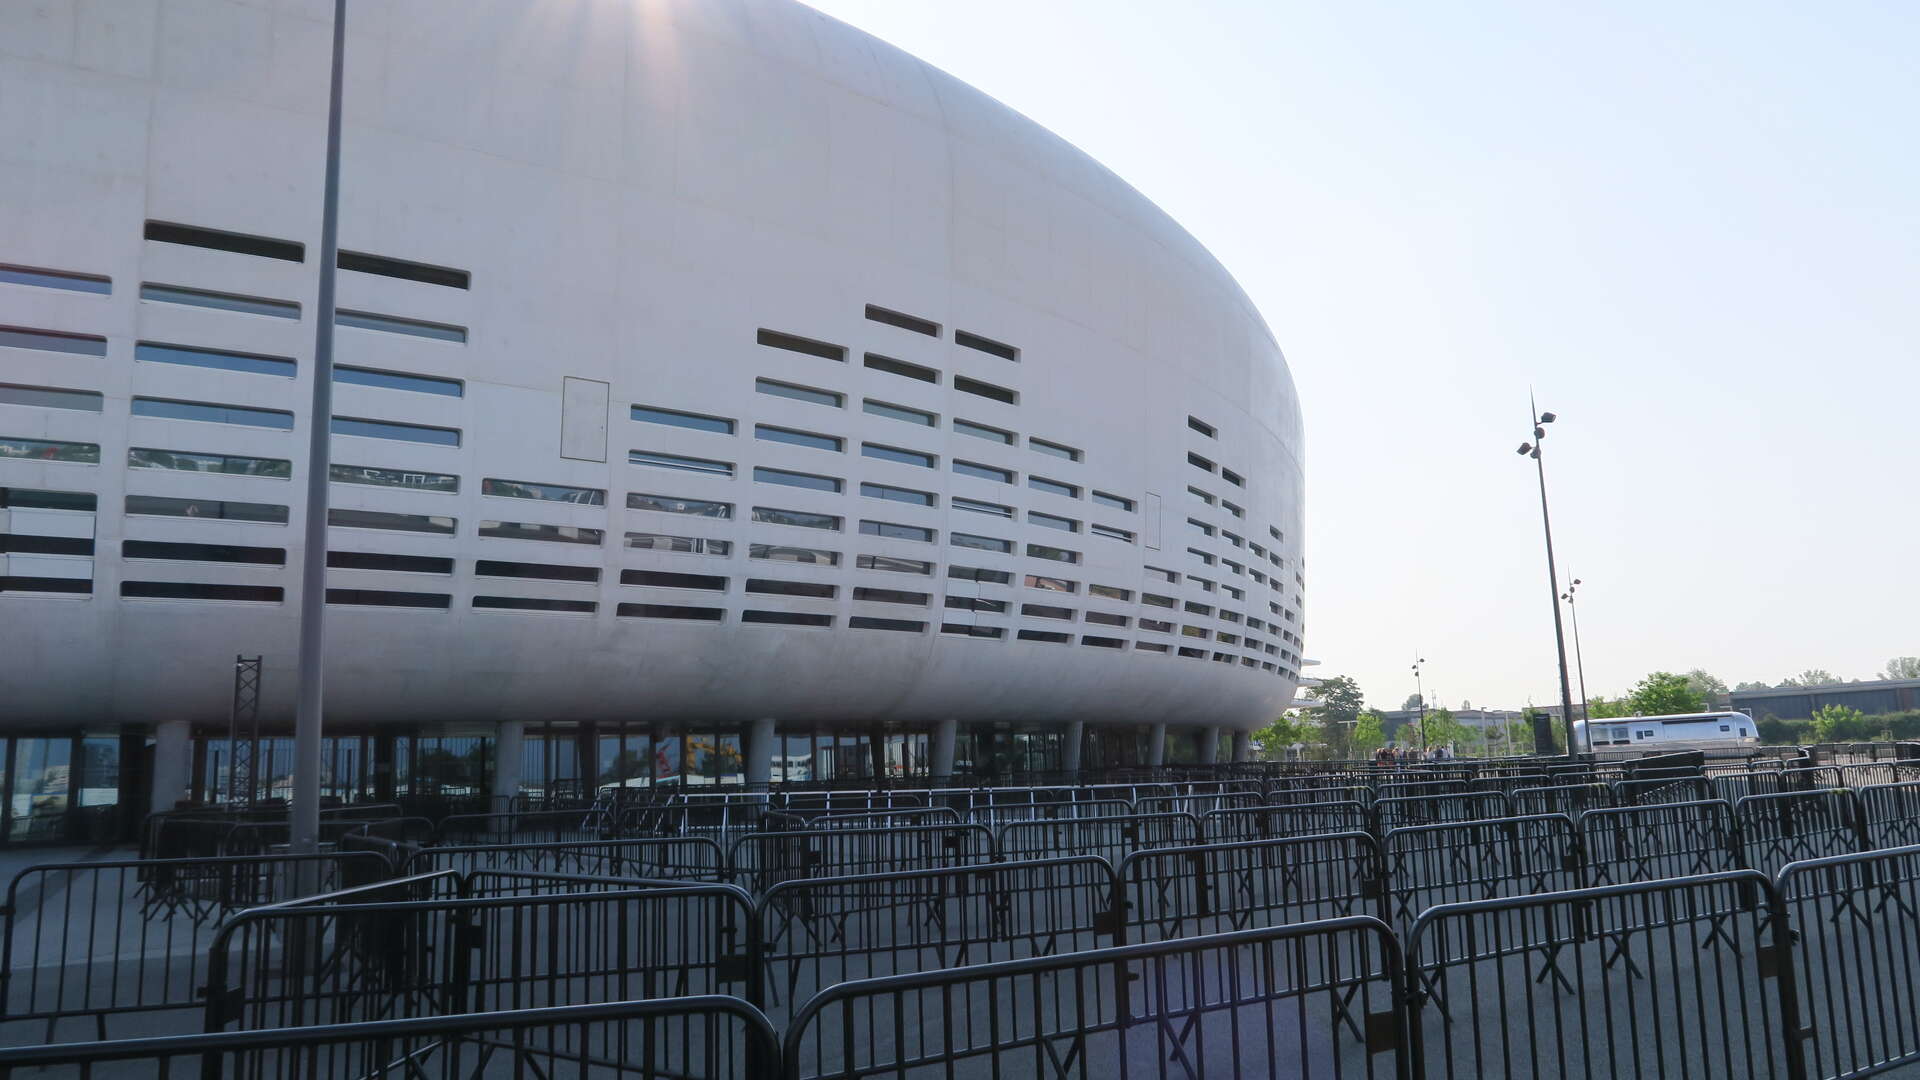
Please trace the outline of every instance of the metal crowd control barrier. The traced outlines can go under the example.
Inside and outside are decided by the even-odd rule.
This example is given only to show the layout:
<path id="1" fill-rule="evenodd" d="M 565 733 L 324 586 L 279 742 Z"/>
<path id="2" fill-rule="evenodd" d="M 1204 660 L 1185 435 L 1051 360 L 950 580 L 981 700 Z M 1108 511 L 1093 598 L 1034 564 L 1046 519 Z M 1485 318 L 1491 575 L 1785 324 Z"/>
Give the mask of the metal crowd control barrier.
<path id="1" fill-rule="evenodd" d="M 1420 915 L 1408 940 L 1409 1028 L 1416 1059 L 1428 1080 L 1560 1077 L 1798 1078 L 1782 1023 L 1795 1009 L 1790 933 L 1777 911 L 1772 882 L 1755 871 L 1732 871 L 1680 880 L 1652 881 L 1437 906 Z"/>
<path id="2" fill-rule="evenodd" d="M 1740 857 L 1731 806 L 1720 800 L 1626 806 L 1588 811 L 1579 820 L 1591 883 L 1599 885 L 1680 877 L 1738 869 Z"/>
<path id="3" fill-rule="evenodd" d="M 1854 794 L 1849 790 L 1827 788 L 1742 798 L 1734 806 L 1734 817 L 1739 836 L 1743 866 L 1771 875 L 1789 862 L 1858 852 L 1864 845 Z"/>
<path id="4" fill-rule="evenodd" d="M 1624 806 L 1679 803 L 1712 800 L 1718 796 L 1708 778 L 1695 773 L 1683 776 L 1657 776 L 1620 780 L 1613 783 L 1616 806 Z"/>
<path id="5" fill-rule="evenodd" d="M 781 880 L 840 876 L 981 863 L 994 859 L 993 833 L 980 825 L 938 825 L 877 829 L 836 829 L 801 832 L 747 834 L 736 839 L 727 853 L 730 879 L 759 895 Z"/>
<path id="6" fill-rule="evenodd" d="M 615 821 L 612 815 L 602 809 L 581 810 L 547 810 L 522 812 L 450 815 L 442 820 L 431 839 L 431 843 L 451 845 L 491 840 L 497 843 L 563 843 L 612 838 L 615 834 Z"/>
<path id="7" fill-rule="evenodd" d="M 1245 807 L 1257 807 L 1263 805 L 1264 797 L 1257 793 L 1235 791 L 1205 794 L 1192 794 L 1140 799 L 1135 804 L 1136 812 L 1142 814 L 1184 812 L 1197 815 L 1214 810 Z"/>
<path id="8" fill-rule="evenodd" d="M 1120 799 L 1096 799 L 976 807 L 969 811 L 966 820 L 970 823 L 984 825 L 993 828 L 1015 823 L 1083 819 L 1120 818 L 1135 815 L 1134 803 Z"/>
<path id="9" fill-rule="evenodd" d="M 1114 943 L 1120 929 L 1113 918 L 1114 870 L 1103 858 L 1078 857 L 779 882 L 760 898 L 757 912 L 766 1009 L 792 1010 L 824 987 L 849 980 L 958 967 L 1022 957 L 1080 951 Z"/>
<path id="10" fill-rule="evenodd" d="M 263 1080 L 288 1076 L 307 1080 L 465 1080 L 469 1078 L 603 1080 L 672 1077 L 682 1080 L 762 1080 L 782 1073 L 778 1039 L 767 1019 L 749 1004 L 734 997 L 707 995 L 666 1000 L 625 1001 L 561 1007 L 98 1042 L 0 1048 L 0 1077 L 31 1069 L 36 1077 L 84 1079 L 111 1070 L 113 1075 L 198 1076 L 203 1080 Z"/>
<path id="11" fill-rule="evenodd" d="M 1273 805 L 1290 805 L 1306 803 L 1335 802 L 1356 802 L 1369 806 L 1375 798 L 1373 789 L 1367 786 L 1342 784 L 1322 786 L 1278 787 L 1270 789 L 1266 795 L 1266 802 Z"/>
<path id="12" fill-rule="evenodd" d="M 1053 858 L 1084 854 L 1098 856 L 1115 865 L 1129 853 L 1139 850 L 1191 845 L 1201 841 L 1200 824 L 1191 813 L 1165 813 L 1149 815 L 1022 821 L 1000 825 L 995 838 L 996 851 L 1002 859 L 1017 860 Z"/>
<path id="13" fill-rule="evenodd" d="M 1349 833 L 1139 851 L 1125 857 L 1114 869 L 1125 905 L 1121 915 L 1126 941 L 1162 940 L 1255 927 L 1280 925 L 1372 912 L 1379 897 L 1381 865 L 1378 842 L 1367 832 Z"/>
<path id="14" fill-rule="evenodd" d="M 1454 792 L 1415 797 L 1407 796 L 1381 797 L 1372 804 L 1375 817 L 1374 831 L 1379 834 L 1401 827 L 1438 822 L 1476 820 L 1509 816 L 1510 806 L 1507 796 L 1497 792 Z"/>
<path id="15" fill-rule="evenodd" d="M 1806 1063 L 1806 1076 L 1821 1079 L 1873 1075 L 1920 1062 L 1920 845 L 1794 862 L 1782 868 L 1777 879 L 1779 897 L 1797 937 L 1794 953 L 1800 1011 L 1787 1027 Z"/>
<path id="16" fill-rule="evenodd" d="M 1363 916 L 841 983 L 818 994 L 797 1013 L 783 1040 L 788 1080 L 903 1076 L 1109 1077 L 1145 1080 L 1201 1077 L 1408 1078 L 1399 1007 L 1404 984 L 1399 946 L 1383 923 Z"/>
<path id="17" fill-rule="evenodd" d="M 1614 806 L 1613 793 L 1609 784 L 1597 783 L 1551 784 L 1534 787 L 1518 787 L 1508 794 L 1512 812 L 1518 815 L 1529 815 L 1553 813 L 1566 815 L 1577 820 L 1579 816 L 1589 810 Z"/>
<path id="18" fill-rule="evenodd" d="M 1372 823 L 1372 814 L 1359 802 L 1326 802 L 1230 808 L 1205 812 L 1200 819 L 1201 839 L 1207 843 L 1215 843 L 1368 830 Z"/>
<path id="19" fill-rule="evenodd" d="M 1897 783 L 1868 786 L 1856 792 L 1862 823 L 1865 847 L 1871 849 L 1899 847 L 1920 844 L 1920 781 L 1905 781 Z"/>
<path id="20" fill-rule="evenodd" d="M 722 993 L 737 983 L 750 1001 L 758 996 L 753 899 L 736 887 L 719 884 L 624 888 L 610 882 L 606 889 L 363 903 L 352 896 L 251 909 L 228 919 L 209 948 L 205 1029 L 286 1027 L 314 1023 L 343 1023 L 401 1015 L 433 1015 Z"/>
<path id="21" fill-rule="evenodd" d="M 384 857 L 371 853 L 338 853 L 313 856 L 237 856 L 166 860 L 127 860 L 35 865 L 17 872 L 9 883 L 0 933 L 0 1032 L 21 1021 L 45 1025 L 36 1037 L 53 1040 L 63 1019 L 90 1018 L 95 1037 L 107 1039 L 109 1016 L 199 1009 L 206 954 L 220 920 L 242 909 L 296 897 L 302 872 L 313 873 L 319 889 L 336 890 L 356 874 L 379 879 L 390 872 Z"/>
<path id="22" fill-rule="evenodd" d="M 1406 827 L 1388 832 L 1381 840 L 1386 869 L 1386 921 L 1404 936 L 1422 912 L 1438 904 L 1567 890 L 1585 885 L 1577 827 L 1566 815 L 1550 814 Z"/>
<path id="23" fill-rule="evenodd" d="M 718 843 L 709 837 L 675 836 L 610 840 L 564 844 L 516 844 L 430 847 L 414 853 L 402 868 L 407 874 L 445 868 L 464 875 L 479 870 L 518 870 L 611 876 L 697 880 L 722 880 L 726 874 L 724 855 Z"/>
<path id="24" fill-rule="evenodd" d="M 857 829 L 891 828 L 916 825 L 955 825 L 964 823 L 959 814 L 950 807 L 915 807 L 890 810 L 810 814 L 791 811 L 770 811 L 762 822 L 762 832 L 805 831 L 836 828 Z"/>

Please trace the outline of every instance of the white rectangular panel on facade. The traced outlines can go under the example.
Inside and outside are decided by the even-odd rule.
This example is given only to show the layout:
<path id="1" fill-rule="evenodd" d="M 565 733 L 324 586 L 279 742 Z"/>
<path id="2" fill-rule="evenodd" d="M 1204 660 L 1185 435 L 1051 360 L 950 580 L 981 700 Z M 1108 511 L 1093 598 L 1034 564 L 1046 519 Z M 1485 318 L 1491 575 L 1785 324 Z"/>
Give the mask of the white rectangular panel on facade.
<path id="1" fill-rule="evenodd" d="M 1162 528 L 1162 499 L 1157 493 L 1145 492 L 1144 497 L 1143 543 L 1148 550 L 1159 550 L 1161 546 Z"/>
<path id="2" fill-rule="evenodd" d="M 563 382 L 561 456 L 568 459 L 605 462 L 610 386 L 605 382 L 564 376 Z"/>

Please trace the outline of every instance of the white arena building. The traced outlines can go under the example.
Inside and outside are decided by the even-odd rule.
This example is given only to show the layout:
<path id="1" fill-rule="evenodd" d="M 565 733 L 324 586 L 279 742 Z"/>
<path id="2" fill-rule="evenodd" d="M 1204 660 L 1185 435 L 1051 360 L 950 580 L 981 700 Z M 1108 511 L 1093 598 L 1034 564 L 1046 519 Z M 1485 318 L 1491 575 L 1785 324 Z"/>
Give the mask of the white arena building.
<path id="1" fill-rule="evenodd" d="M 346 47 L 327 624 L 328 786 L 340 798 L 477 798 L 566 786 L 1041 773 L 1224 757 L 1292 701 L 1303 661 L 1302 417 L 1282 352 L 1253 304 L 1210 254 L 1147 199 L 1063 140 L 916 58 L 789 0 L 350 0 Z M 7 842 L 103 835 L 148 806 L 220 797 L 236 655 L 263 657 L 265 730 L 291 730 L 316 294 L 332 10 L 330 0 L 0 3 L 0 711 Z"/>

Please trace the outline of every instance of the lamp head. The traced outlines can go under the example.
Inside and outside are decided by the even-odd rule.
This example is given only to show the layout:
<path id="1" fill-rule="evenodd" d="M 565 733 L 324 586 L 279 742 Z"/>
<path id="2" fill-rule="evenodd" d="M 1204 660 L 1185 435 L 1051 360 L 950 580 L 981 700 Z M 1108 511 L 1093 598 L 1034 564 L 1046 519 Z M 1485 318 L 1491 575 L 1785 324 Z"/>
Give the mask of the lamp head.
<path id="1" fill-rule="evenodd" d="M 1518 448 L 1516 452 L 1523 457 L 1528 455 L 1533 449 L 1532 443 L 1523 442 Z"/>
<path id="2" fill-rule="evenodd" d="M 1540 414 L 1538 423 L 1543 424 L 1554 423 L 1557 418 L 1555 413 L 1548 411 Z"/>

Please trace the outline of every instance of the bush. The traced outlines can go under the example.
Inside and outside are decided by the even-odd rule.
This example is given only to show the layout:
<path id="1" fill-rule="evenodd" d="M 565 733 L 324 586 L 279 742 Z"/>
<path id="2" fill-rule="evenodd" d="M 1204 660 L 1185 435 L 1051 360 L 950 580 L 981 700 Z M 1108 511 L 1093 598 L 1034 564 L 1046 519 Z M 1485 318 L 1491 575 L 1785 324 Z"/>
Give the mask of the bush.
<path id="1" fill-rule="evenodd" d="M 1877 741 L 1889 737 L 1895 741 L 1920 739 L 1920 709 L 1895 713 L 1868 715 L 1854 714 L 1840 718 L 1834 725 L 1828 741 L 1843 742 Z M 1816 742 L 1811 719 L 1784 720 L 1769 714 L 1761 717 L 1756 723 L 1757 734 L 1763 744 L 1780 745 L 1807 745 Z"/>

